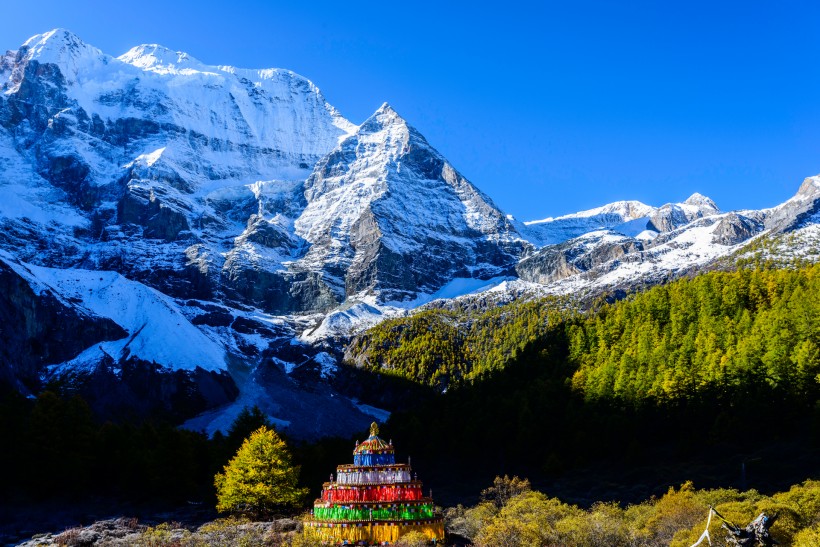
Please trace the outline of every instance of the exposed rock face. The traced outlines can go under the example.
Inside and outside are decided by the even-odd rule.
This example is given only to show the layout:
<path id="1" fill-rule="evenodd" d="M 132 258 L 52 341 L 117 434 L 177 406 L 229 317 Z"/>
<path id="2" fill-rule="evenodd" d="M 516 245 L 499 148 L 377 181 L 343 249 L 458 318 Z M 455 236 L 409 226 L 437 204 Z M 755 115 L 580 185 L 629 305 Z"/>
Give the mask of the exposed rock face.
<path id="1" fill-rule="evenodd" d="M 546 285 L 577 274 L 590 271 L 623 258 L 626 254 L 641 252 L 645 248 L 642 242 L 631 238 L 599 232 L 577 238 L 561 244 L 545 247 L 533 255 L 520 261 L 516 270 L 521 279 Z"/>
<path id="2" fill-rule="evenodd" d="M 784 231 L 797 227 L 820 211 L 820 176 L 806 178 L 793 198 L 776 207 L 765 211 L 765 228 L 773 232 Z"/>
<path id="3" fill-rule="evenodd" d="M 670 232 L 679 228 L 697 219 L 718 214 L 720 211 L 712 200 L 706 197 L 696 193 L 691 196 L 683 203 L 675 204 L 667 204 L 657 209 L 649 218 L 647 226 L 650 229 L 661 233 Z"/>
<path id="4" fill-rule="evenodd" d="M 677 205 L 668 204 L 659 208 L 649 219 L 648 227 L 660 233 L 669 232 L 690 222 L 684 211 Z"/>
<path id="5" fill-rule="evenodd" d="M 735 245 L 747 240 L 758 233 L 762 231 L 763 227 L 761 223 L 739 214 L 733 213 L 729 213 L 719 222 L 713 233 L 712 243 L 727 246 Z"/>

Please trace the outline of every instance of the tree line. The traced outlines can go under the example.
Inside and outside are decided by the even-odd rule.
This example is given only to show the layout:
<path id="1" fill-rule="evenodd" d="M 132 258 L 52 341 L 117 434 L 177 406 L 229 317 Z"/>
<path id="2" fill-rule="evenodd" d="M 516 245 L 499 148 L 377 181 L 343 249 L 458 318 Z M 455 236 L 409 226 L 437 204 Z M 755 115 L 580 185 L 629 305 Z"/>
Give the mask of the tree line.
<path id="1" fill-rule="evenodd" d="M 182 429 L 164 421 L 146 421 L 138 423 L 99 421 L 93 415 L 87 403 L 80 396 L 67 396 L 46 390 L 34 399 L 25 398 L 11 388 L 0 394 L 0 436 L 3 440 L 3 448 L 0 452 L 0 468 L 7 470 L 0 484 L 0 498 L 21 503 L 67 498 L 76 501 L 99 497 L 137 504 L 163 504 L 169 506 L 194 502 L 213 508 L 216 502 L 214 480 L 252 431 L 269 424 L 259 409 L 244 409 L 225 435 L 219 432 L 210 438 L 202 433 Z M 304 459 L 311 462 L 310 450 L 303 449 Z"/>

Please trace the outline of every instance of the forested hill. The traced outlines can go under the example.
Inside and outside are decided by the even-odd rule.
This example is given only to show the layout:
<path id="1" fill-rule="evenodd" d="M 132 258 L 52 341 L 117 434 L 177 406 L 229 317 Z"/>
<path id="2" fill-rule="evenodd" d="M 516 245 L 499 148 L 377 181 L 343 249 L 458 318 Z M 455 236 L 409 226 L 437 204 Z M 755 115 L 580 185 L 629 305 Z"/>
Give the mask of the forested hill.
<path id="1" fill-rule="evenodd" d="M 606 306 L 597 313 L 567 326 L 570 360 L 579 367 L 572 379 L 573 387 L 590 399 L 612 400 L 637 404 L 691 399 L 708 392 L 723 396 L 743 392 L 752 385 L 767 385 L 773 390 L 804 400 L 817 397 L 820 371 L 820 264 L 797 270 L 740 270 L 730 273 L 712 273 L 658 287 L 611 306 Z"/>
<path id="2" fill-rule="evenodd" d="M 500 368 L 529 342 L 545 335 L 550 327 L 561 323 L 567 314 L 560 311 L 566 306 L 566 299 L 548 298 L 534 301 L 519 301 L 486 311 L 430 309 L 408 317 L 385 321 L 354 338 L 347 348 L 346 359 L 356 365 L 372 371 L 400 377 L 441 390 L 469 383 L 483 373 Z"/>
<path id="3" fill-rule="evenodd" d="M 672 401 L 691 398 L 702 392 L 730 392 L 758 382 L 802 398 L 816 393 L 820 368 L 820 264 L 799 269 L 759 270 L 742 269 L 732 272 L 713 272 L 659 286 L 584 314 L 568 311 L 567 300 L 548 299 L 514 303 L 481 313 L 434 310 L 380 324 L 353 340 L 347 351 L 348 360 L 366 368 L 398 376 L 440 389 L 469 383 L 485 373 L 501 369 L 527 345 L 548 337 L 566 338 L 568 364 L 573 367 L 572 386 L 587 398 L 634 403 Z"/>

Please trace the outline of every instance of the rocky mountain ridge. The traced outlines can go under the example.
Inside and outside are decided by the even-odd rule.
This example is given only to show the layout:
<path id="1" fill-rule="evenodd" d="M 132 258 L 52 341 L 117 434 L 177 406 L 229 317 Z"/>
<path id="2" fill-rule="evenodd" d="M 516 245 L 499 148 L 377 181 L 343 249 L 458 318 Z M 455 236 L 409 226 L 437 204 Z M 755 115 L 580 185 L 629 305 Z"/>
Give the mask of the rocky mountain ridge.
<path id="1" fill-rule="evenodd" d="M 93 399 L 102 400 L 99 386 L 128 382 L 122 400 L 135 401 L 141 392 L 190 421 L 189 426 L 213 431 L 228 424 L 244 405 L 257 404 L 281 425 L 304 437 L 351 431 L 387 414 L 342 393 L 334 382 L 345 337 L 387 317 L 409 313 L 432 300 L 493 291 L 510 296 L 628 289 L 669 279 L 738 252 L 756 238 L 785 232 L 806 235 L 805 249 L 811 249 L 820 201 L 820 178 L 807 179 L 794 198 L 769 210 L 722 213 L 710 199 L 696 193 L 684 202 L 654 207 L 631 200 L 571 215 L 520 224 L 503 213 L 386 103 L 358 127 L 343 117 L 308 79 L 282 69 L 253 70 L 205 65 L 188 54 L 153 45 L 138 46 L 118 57 L 107 55 L 60 28 L 35 37 L 0 59 L 0 281 L 9 290 L 0 305 L 4 336 L 16 350 L 0 354 L 0 376 L 24 391 L 52 378 L 67 380 Z M 69 336 L 53 326 L 61 323 L 86 333 L 55 351 L 50 344 Z M 161 397 L 145 383 L 164 384 Z M 333 423 L 319 421 L 317 414 L 333 414 Z"/>

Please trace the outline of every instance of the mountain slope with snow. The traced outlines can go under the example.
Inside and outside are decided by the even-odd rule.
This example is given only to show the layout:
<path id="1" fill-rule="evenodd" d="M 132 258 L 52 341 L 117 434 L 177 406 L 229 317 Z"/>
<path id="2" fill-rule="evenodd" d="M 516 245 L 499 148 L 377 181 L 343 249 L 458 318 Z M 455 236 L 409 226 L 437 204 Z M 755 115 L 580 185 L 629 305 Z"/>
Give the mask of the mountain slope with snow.
<path id="1" fill-rule="evenodd" d="M 209 338 L 183 315 L 171 299 L 155 290 L 136 282 L 127 280 L 117 273 L 74 269 L 55 269 L 26 265 L 24 269 L 32 275 L 32 286 L 41 286 L 43 290 L 50 290 L 62 298 L 86 309 L 98 316 L 110 319 L 127 331 L 128 337 L 96 345 L 67 363 L 72 368 L 96 365 L 104 354 L 119 360 L 135 357 L 145 361 L 159 363 L 176 370 L 192 370 L 199 368 L 209 371 L 227 371 L 226 352 L 219 344 Z"/>
<path id="2" fill-rule="evenodd" d="M 57 30 L 33 37 L 0 61 L 0 162 L 15 174 L 0 181 L 0 195 L 17 197 L 7 200 L 2 221 L 6 238 L 21 258 L 48 266 L 70 266 L 114 270 L 174 294 L 200 289 L 200 294 L 218 283 L 224 255 L 246 228 L 251 215 L 261 212 L 272 196 L 263 186 L 290 188 L 299 198 L 298 182 L 305 179 L 316 162 L 356 128 L 325 101 L 316 86 L 291 71 L 275 69 L 255 70 L 205 66 L 186 54 L 154 46 L 140 46 L 117 58 L 102 53 L 67 31 Z"/>
<path id="3" fill-rule="evenodd" d="M 758 211 L 751 210 L 722 213 L 711 199 L 696 193 L 683 203 L 665 205 L 651 211 L 647 217 L 589 232 L 553 245 L 547 245 L 521 260 L 516 269 L 521 279 L 542 284 L 544 292 L 562 294 L 591 294 L 616 291 L 633 291 L 683 275 L 695 273 L 730 258 L 748 256 L 745 247 L 756 247 L 767 241 L 782 241 L 785 233 L 797 248 L 791 249 L 781 246 L 767 257 L 777 263 L 782 256 L 798 255 L 809 262 L 820 260 L 820 250 L 814 244 L 814 227 L 820 211 L 820 178 L 811 176 L 805 180 L 794 197 L 775 207 Z M 636 235 L 622 228 L 636 222 L 647 230 Z"/>
<path id="4" fill-rule="evenodd" d="M 524 222 L 522 231 L 531 241 L 539 246 L 557 244 L 592 231 L 604 229 L 617 229 L 634 221 L 643 222 L 638 233 L 646 228 L 648 217 L 655 212 L 656 208 L 644 204 L 638 201 L 621 201 L 584 211 L 554 218 L 550 217 L 540 220 Z"/>
<path id="5" fill-rule="evenodd" d="M 13 297 L 0 298 L 0 314 L 7 319 L 10 350 L 0 353 L 0 378 L 26 390 L 52 377 L 98 390 L 89 394 L 111 405 L 117 397 L 148 412 L 151 397 L 172 406 L 168 393 L 195 393 L 173 417 L 212 431 L 226 424 L 246 404 L 257 404 L 298 436 L 347 433 L 392 409 L 372 409 L 339 363 L 347 337 L 385 319 L 455 300 L 469 300 L 483 306 L 544 293 L 581 294 L 623 293 L 748 255 L 768 240 L 767 253 L 817 260 L 816 229 L 820 213 L 820 177 L 807 178 L 793 199 L 770 209 L 722 213 L 711 199 L 696 193 L 683 202 L 654 206 L 626 200 L 578 213 L 521 224 L 506 215 L 387 103 L 357 127 L 326 102 L 315 84 L 289 70 L 208 66 L 190 55 L 154 44 L 138 46 L 117 57 L 99 51 L 68 31 L 58 29 L 34 37 L 0 57 L 0 282 Z M 339 419 L 327 424 L 316 417 L 322 407 Z"/>

